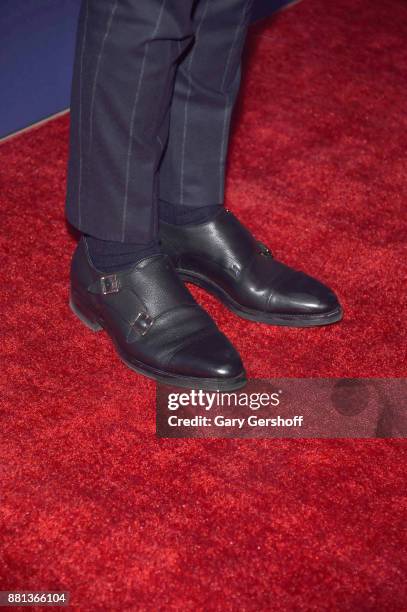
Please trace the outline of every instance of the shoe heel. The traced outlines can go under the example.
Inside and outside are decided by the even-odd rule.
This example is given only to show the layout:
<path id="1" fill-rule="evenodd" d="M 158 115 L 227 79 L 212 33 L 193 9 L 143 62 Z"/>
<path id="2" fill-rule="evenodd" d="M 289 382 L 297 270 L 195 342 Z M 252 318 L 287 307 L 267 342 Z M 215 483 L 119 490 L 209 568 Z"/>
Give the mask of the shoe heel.
<path id="1" fill-rule="evenodd" d="M 78 305 L 78 302 L 74 300 L 73 295 L 70 296 L 69 305 L 71 310 L 80 320 L 85 326 L 95 332 L 101 331 L 103 328 L 95 319 L 88 309 L 82 305 Z"/>

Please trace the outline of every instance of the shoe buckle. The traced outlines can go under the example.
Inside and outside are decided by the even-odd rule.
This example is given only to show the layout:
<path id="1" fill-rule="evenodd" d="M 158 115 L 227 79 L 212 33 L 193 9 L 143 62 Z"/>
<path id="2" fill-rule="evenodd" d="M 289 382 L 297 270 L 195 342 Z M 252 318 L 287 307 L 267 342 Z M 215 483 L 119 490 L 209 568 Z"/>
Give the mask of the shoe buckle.
<path id="1" fill-rule="evenodd" d="M 136 326 L 141 335 L 144 336 L 148 331 L 152 325 L 153 324 L 153 320 L 148 314 L 144 312 L 139 312 L 133 324 L 133 327 Z"/>
<path id="2" fill-rule="evenodd" d="M 118 293 L 120 290 L 120 285 L 119 280 L 115 274 L 111 275 L 100 277 L 100 282 L 103 296 L 104 295 L 115 293 Z"/>
<path id="3" fill-rule="evenodd" d="M 260 248 L 259 252 L 260 254 L 261 255 L 267 257 L 273 257 L 273 255 L 272 253 L 267 246 L 260 242 L 258 244 Z"/>

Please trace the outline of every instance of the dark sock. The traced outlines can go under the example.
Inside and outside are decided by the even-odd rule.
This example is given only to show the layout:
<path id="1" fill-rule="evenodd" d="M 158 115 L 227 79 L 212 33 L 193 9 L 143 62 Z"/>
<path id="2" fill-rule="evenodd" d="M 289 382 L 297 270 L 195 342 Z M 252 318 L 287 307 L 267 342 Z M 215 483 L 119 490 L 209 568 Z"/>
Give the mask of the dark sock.
<path id="1" fill-rule="evenodd" d="M 200 207 L 194 207 L 174 204 L 161 200 L 159 202 L 159 218 L 164 222 L 175 225 L 184 225 L 204 223 L 212 219 L 223 207 L 222 205 L 211 205 Z"/>
<path id="2" fill-rule="evenodd" d="M 157 239 L 148 244 L 125 243 L 101 240 L 87 235 L 86 240 L 88 247 L 90 257 L 93 264 L 98 270 L 105 272 L 110 272 L 130 267 L 146 257 L 162 253 Z"/>

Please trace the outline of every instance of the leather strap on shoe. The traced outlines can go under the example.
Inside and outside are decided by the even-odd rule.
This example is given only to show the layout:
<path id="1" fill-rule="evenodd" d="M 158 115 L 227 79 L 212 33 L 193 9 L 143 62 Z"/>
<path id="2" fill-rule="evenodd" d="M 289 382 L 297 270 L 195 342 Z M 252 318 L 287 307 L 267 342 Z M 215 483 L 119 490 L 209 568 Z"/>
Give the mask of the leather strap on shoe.
<path id="1" fill-rule="evenodd" d="M 94 294 L 106 295 L 118 293 L 124 288 L 129 288 L 134 284 L 133 280 L 135 272 L 133 268 L 132 270 L 118 272 L 105 275 L 100 277 L 88 286 L 87 290 L 91 293 Z"/>

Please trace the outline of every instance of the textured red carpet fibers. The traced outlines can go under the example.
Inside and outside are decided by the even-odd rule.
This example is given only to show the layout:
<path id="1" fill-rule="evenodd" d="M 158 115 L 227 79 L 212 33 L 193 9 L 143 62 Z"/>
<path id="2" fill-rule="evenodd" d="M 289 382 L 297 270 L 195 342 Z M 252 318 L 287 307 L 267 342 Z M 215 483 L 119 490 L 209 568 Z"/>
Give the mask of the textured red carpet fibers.
<path id="1" fill-rule="evenodd" d="M 405 492 L 405 445 L 400 441 L 317 441 L 159 440 L 155 439 L 154 384 L 122 367 L 105 335 L 90 333 L 74 319 L 67 307 L 68 267 L 74 241 L 66 231 L 63 218 L 68 119 L 64 117 L 0 146 L 2 215 L 1 228 L 2 360 L 1 531 L 1 589 L 63 589 L 71 592 L 73 608 L 84 610 L 402 610 L 407 604 L 402 545 Z M 242 322 L 202 292 L 195 292 L 242 353 L 250 377 L 299 376 L 406 377 L 405 343 L 406 183 L 406 144 L 407 4 L 401 0 L 309 0 L 253 29 L 250 41 L 248 67 L 230 161 L 228 204 L 281 257 L 334 285 L 347 312 L 341 325 L 313 330 L 292 330 Z"/>

